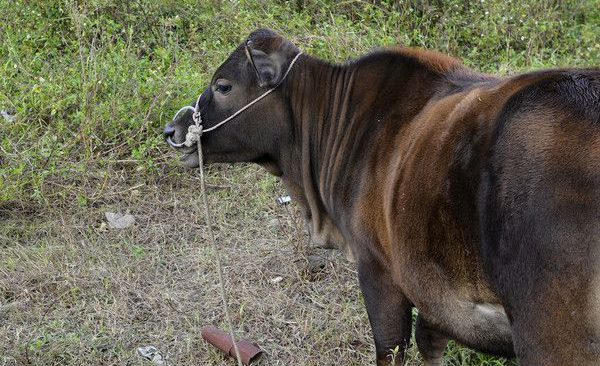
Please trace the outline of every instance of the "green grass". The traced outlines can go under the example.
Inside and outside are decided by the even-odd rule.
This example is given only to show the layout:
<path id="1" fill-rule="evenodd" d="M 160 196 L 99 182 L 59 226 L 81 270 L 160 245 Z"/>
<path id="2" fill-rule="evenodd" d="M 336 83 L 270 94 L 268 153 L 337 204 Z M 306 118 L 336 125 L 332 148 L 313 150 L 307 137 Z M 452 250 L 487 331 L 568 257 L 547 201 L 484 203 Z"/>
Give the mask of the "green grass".
<path id="1" fill-rule="evenodd" d="M 600 0 L 476 0 L 344 1 L 322 0 L 230 0 L 38 1 L 0 1 L 0 109 L 16 116 L 14 123 L 0 118 L 0 364 L 145 364 L 135 354 L 136 347 L 155 343 L 179 365 L 227 363 L 199 339 L 198 327 L 223 321 L 214 291 L 214 271 L 199 208 L 185 204 L 196 197 L 199 183 L 193 173 L 180 169 L 160 136 L 161 129 L 180 106 L 191 102 L 206 85 L 213 71 L 250 31 L 262 26 L 280 32 L 308 53 L 340 63 L 378 47 L 397 44 L 439 50 L 457 57 L 477 70 L 503 75 L 545 67 L 596 66 L 600 64 Z M 264 364 L 363 364 L 371 362 L 373 347 L 353 267 L 334 253 L 311 251 L 328 258 L 328 270 L 318 276 L 308 273 L 292 220 L 273 204 L 274 193 L 284 193 L 276 180 L 254 166 L 218 166 L 209 169 L 210 194 L 219 236 L 229 268 L 228 280 L 243 287 L 231 287 L 232 304 L 243 335 L 260 343 L 269 353 Z M 453 345 L 446 352 L 448 365 L 503 365 L 507 362 Z M 104 229 L 104 211 L 131 211 L 137 218 L 136 228 L 120 231 Z M 273 286 L 268 280 L 277 274 L 286 277 L 280 286 Z M 420 363 L 414 346 L 409 352 L 411 365 Z"/>
<path id="2" fill-rule="evenodd" d="M 187 0 L 151 1 L 50 1 L 4 1 L 0 7 L 2 43 L 0 50 L 0 108 L 18 116 L 16 123 L 2 123 L 0 131 L 2 162 L 0 169 L 0 201 L 51 203 L 75 201 L 84 206 L 95 199 L 93 194 L 79 187 L 83 183 L 101 187 L 101 177 L 82 174 L 92 167 L 96 170 L 115 160 L 133 159 L 140 162 L 136 167 L 142 177 L 158 173 L 165 150 L 158 131 L 180 105 L 188 103 L 204 88 L 213 70 L 250 31 L 258 27 L 269 27 L 287 36 L 308 52 L 331 61 L 343 61 L 377 47 L 395 44 L 440 50 L 460 58 L 476 69 L 503 74 L 542 67 L 599 65 L 600 50 L 600 4 L 599 0 L 509 1 L 490 0 L 474 1 L 334 1 L 330 0 L 194 1 Z"/>

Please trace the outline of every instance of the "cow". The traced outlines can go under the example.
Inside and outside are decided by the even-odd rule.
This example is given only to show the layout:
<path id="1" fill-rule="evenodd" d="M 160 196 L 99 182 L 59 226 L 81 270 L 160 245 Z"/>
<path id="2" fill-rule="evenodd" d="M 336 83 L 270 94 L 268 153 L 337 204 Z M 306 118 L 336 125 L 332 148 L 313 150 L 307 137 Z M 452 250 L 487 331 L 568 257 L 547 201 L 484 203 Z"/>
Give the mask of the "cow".
<path id="1" fill-rule="evenodd" d="M 483 353 L 517 358 L 522 365 L 600 365 L 600 69 L 561 69 L 537 71 L 503 78 L 475 72 L 455 59 L 437 52 L 396 47 L 378 50 L 343 64 L 329 63 L 302 53 L 294 44 L 271 30 L 260 29 L 251 33 L 217 70 L 196 105 L 204 130 L 200 144 L 206 162 L 254 162 L 281 179 L 294 200 L 299 202 L 313 238 L 327 245 L 349 249 L 355 258 L 359 282 L 373 334 L 377 365 L 403 365 L 403 354 L 391 357 L 392 349 L 407 349 L 412 335 L 412 308 L 418 309 L 415 330 L 416 345 L 426 365 L 441 365 L 449 338 Z M 189 126 L 194 124 L 193 111 L 186 111 L 165 127 L 164 136 L 183 154 L 182 161 L 186 167 L 198 167 L 196 145 L 182 147 Z M 223 125 L 219 123 L 246 107 Z"/>

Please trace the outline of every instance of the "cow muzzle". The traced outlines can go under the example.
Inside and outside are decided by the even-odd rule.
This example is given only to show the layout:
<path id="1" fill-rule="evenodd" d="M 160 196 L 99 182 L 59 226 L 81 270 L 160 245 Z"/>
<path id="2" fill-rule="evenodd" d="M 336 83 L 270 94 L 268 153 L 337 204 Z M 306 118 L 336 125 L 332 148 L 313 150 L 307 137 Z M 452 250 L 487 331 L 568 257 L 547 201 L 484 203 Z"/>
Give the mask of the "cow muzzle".
<path id="1" fill-rule="evenodd" d="M 186 134 L 191 124 L 190 122 L 193 118 L 196 109 L 191 106 L 185 106 L 178 111 L 171 122 L 167 123 L 163 131 L 163 136 L 170 146 L 178 149 L 192 146 L 187 141 L 187 136 Z M 189 113 L 191 111 L 194 113 Z"/>
<path id="2" fill-rule="evenodd" d="M 185 141 L 180 143 L 175 143 L 172 139 L 175 134 L 176 130 L 170 123 L 165 126 L 165 127 L 163 131 L 163 135 L 165 139 L 170 146 L 174 148 L 180 148 L 184 146 L 185 146 Z"/>

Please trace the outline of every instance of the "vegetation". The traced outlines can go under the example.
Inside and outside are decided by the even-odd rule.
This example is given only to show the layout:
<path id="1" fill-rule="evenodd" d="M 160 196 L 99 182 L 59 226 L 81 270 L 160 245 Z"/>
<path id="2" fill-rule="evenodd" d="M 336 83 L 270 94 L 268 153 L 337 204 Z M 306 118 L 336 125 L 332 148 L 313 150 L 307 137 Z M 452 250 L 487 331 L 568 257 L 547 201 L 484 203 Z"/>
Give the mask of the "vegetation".
<path id="1" fill-rule="evenodd" d="M 381 0 L 228 0 L 129 0 L 13 0 L 0 3 L 0 109 L 16 119 L 0 118 L 0 364 L 144 364 L 135 353 L 136 347 L 154 343 L 176 364 L 230 364 L 200 340 L 198 327 L 224 320 L 216 293 L 212 254 L 207 248 L 201 212 L 193 203 L 198 187 L 195 173 L 178 168 L 175 154 L 166 147 L 159 132 L 180 106 L 192 102 L 207 83 L 213 71 L 250 31 L 262 26 L 280 32 L 310 54 L 339 63 L 378 47 L 395 44 L 439 50 L 457 57 L 473 68 L 501 75 L 546 67 L 600 65 L 600 0 Z M 276 181 L 254 166 L 216 166 L 210 168 L 211 199 L 227 265 L 230 296 L 241 335 L 260 344 L 268 353 L 263 364 L 368 364 L 373 354 L 370 332 L 352 266 L 336 254 L 304 247 L 304 239 L 295 235 L 296 219 L 273 205 L 274 193 L 284 194 Z M 447 352 L 448 365 L 487 365 L 507 363 L 454 345 Z M 121 230 L 106 229 L 104 211 L 131 211 L 138 221 L 134 227 Z M 305 268 L 314 254 L 326 258 L 326 269 L 315 274 Z M 419 364 L 415 349 L 410 349 L 411 362 Z M 269 282 L 276 275 L 285 278 L 279 285 Z"/>

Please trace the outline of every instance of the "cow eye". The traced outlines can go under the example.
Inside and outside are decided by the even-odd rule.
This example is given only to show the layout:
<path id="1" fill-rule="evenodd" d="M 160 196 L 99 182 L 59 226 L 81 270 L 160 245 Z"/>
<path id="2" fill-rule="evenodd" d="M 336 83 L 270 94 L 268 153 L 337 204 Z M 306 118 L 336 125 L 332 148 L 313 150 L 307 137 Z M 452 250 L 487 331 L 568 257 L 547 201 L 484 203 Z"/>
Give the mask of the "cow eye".
<path id="1" fill-rule="evenodd" d="M 230 84 L 217 84 L 215 88 L 216 91 L 222 94 L 227 94 L 230 90 L 231 92 L 232 87 Z"/>

